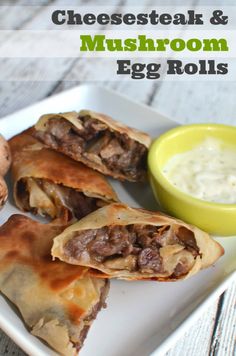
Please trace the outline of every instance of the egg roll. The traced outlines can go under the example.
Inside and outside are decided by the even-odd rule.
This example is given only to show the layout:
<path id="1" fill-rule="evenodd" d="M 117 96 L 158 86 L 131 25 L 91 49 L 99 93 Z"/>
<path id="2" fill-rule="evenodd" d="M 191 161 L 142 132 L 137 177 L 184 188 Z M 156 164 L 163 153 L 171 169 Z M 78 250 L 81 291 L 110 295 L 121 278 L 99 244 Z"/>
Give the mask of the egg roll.
<path id="1" fill-rule="evenodd" d="M 91 267 L 103 273 L 108 277 L 114 277 L 127 280 L 150 279 L 161 281 L 172 281 L 184 279 L 213 264 L 224 252 L 223 248 L 206 233 L 195 227 L 176 219 L 158 212 L 153 212 L 141 209 L 133 208 L 117 203 L 104 207 L 89 215 L 69 227 L 54 239 L 52 251 L 52 256 L 70 264 Z"/>
<path id="2" fill-rule="evenodd" d="M 103 114 L 93 112 L 91 111 L 83 110 L 79 112 L 71 112 L 59 114 L 53 114 L 43 115 L 35 125 L 37 138 L 55 150 L 61 152 L 77 161 L 80 161 L 90 167 L 104 174 L 120 180 L 137 181 L 143 181 L 146 179 L 147 163 L 147 153 L 151 140 L 148 134 L 129 127 Z"/>
<path id="3" fill-rule="evenodd" d="M 80 162 L 77 162 L 68 157 L 45 146 L 33 136 L 34 128 L 30 129 L 12 138 L 9 142 L 12 153 L 12 176 L 14 187 L 14 199 L 17 207 L 23 211 L 30 211 L 34 213 L 49 217 L 53 219 L 64 214 L 65 210 L 69 213 L 69 217 L 79 219 L 90 213 L 98 208 L 110 203 L 118 201 L 118 197 L 104 176 L 97 172 L 87 167 Z"/>
<path id="4" fill-rule="evenodd" d="M 76 355 L 82 346 L 87 333 L 98 312 L 105 304 L 105 299 L 110 285 L 105 278 L 98 279 L 90 277 L 88 269 L 83 267 L 70 265 L 59 261 L 53 262 L 50 253 L 54 237 L 66 228 L 56 223 L 42 224 L 22 215 L 12 215 L 5 224 L 0 227 L 0 291 L 17 307 L 27 326 L 32 334 L 42 339 L 46 342 L 61 355 L 71 356 Z"/>

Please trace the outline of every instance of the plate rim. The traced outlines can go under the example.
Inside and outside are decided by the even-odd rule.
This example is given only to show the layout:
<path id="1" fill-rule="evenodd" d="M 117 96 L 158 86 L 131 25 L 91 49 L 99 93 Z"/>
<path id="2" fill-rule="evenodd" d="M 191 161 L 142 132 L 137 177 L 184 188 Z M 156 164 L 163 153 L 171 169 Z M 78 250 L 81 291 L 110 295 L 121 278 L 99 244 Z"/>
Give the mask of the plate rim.
<path id="1" fill-rule="evenodd" d="M 177 327 L 175 330 L 171 331 L 167 337 L 150 353 L 150 356 L 161 356 L 165 353 L 181 338 L 188 328 L 194 324 L 201 316 L 208 306 L 222 294 L 236 278 L 236 271 L 233 271 L 224 278 L 217 286 L 218 287 L 212 289 L 204 298 L 186 317 Z M 164 119 L 177 124 L 179 123 L 163 115 L 153 108 L 141 102 L 138 102 L 124 94 L 119 93 L 112 89 L 103 87 L 101 85 L 93 84 L 81 84 L 37 101 L 34 103 L 4 116 L 0 118 L 0 128 L 2 123 L 6 124 L 6 122 L 16 115 L 22 115 L 26 111 L 30 109 L 34 110 L 41 105 L 64 96 L 65 95 L 75 94 L 81 91 L 101 90 L 104 94 L 109 93 L 124 100 L 132 105 L 138 106 L 148 111 L 158 115 Z M 33 351 L 35 356 L 40 356 L 44 355 L 44 351 L 39 350 L 37 346 L 30 340 L 26 340 L 26 338 L 19 334 L 16 327 L 8 320 L 0 315 L 0 327 L 11 339 L 14 342 L 24 351 L 28 353 Z M 51 351 L 51 355 L 58 354 L 47 345 L 46 345 Z M 40 343 L 44 344 L 41 339 L 36 338 Z M 26 329 L 29 335 L 32 336 L 27 328 Z M 1 293 L 0 295 L 5 298 L 5 296 Z"/>

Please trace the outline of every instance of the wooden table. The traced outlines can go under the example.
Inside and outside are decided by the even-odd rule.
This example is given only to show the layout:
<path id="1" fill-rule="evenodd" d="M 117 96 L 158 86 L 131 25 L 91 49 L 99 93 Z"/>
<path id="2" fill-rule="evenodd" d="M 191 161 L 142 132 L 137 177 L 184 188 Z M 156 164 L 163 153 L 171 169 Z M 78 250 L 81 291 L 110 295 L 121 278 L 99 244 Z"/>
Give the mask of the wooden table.
<path id="1" fill-rule="evenodd" d="M 218 82 L 214 81 L 202 82 L 176 82 L 152 80 L 142 81 L 106 81 L 98 84 L 124 94 L 137 101 L 151 106 L 161 113 L 181 123 L 207 122 L 228 123 L 236 126 L 236 82 Z M 53 94 L 82 83 L 93 82 L 95 66 L 89 61 L 73 58 L 55 59 L 22 59 L 0 60 L 0 117 L 4 116 Z M 235 347 L 236 333 L 236 314 L 235 309 L 236 283 L 233 283 L 229 289 L 211 306 L 199 320 L 178 342 L 166 355 L 171 356 L 203 356 L 207 355 L 216 356 L 226 356 L 235 355 L 236 351 Z M 15 5 L 10 8 L 0 8 L 0 20 L 1 28 L 16 29 L 31 29 L 43 24 L 48 28 L 48 24 L 45 18 L 46 10 L 45 5 L 57 6 L 69 3 L 73 5 L 85 4 L 87 2 L 80 0 L 70 1 L 50 0 L 32 1 L 16 0 L 14 1 L 2 1 L 0 5 Z M 0 330 L 0 355 L 10 355 L 21 356 L 26 355 Z M 125 11 L 125 6 L 134 4 L 133 0 L 113 1 L 119 10 Z M 207 2 L 190 0 L 188 5 L 193 7 Z M 104 0 L 100 1 L 87 1 L 88 5 L 110 3 Z M 24 11 L 18 11 L 17 5 L 39 5 L 35 7 L 24 7 Z M 104 70 L 104 79 L 106 76 L 102 61 L 97 63 L 99 70 Z M 162 3 L 176 5 L 181 3 L 176 0 Z M 32 81 L 32 71 L 38 74 L 37 81 Z M 150 5 L 157 5 L 162 2 L 145 1 Z M 218 6 L 227 2 L 223 0 L 217 2 Z M 21 81 L 15 80 L 20 75 Z"/>

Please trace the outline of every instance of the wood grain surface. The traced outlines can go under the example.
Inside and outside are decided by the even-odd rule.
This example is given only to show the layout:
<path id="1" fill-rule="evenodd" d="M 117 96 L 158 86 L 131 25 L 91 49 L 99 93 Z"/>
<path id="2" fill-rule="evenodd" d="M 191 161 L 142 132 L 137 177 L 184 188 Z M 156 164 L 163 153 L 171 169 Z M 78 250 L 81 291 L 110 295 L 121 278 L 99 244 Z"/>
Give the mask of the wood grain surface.
<path id="1" fill-rule="evenodd" d="M 218 122 L 236 125 L 236 82 L 193 82 L 145 81 L 108 81 L 106 77 L 100 85 L 109 88 L 126 95 L 135 100 L 151 106 L 164 115 L 181 123 L 206 122 Z M 19 58 L 15 59 L 0 59 L 0 117 L 4 116 L 53 94 L 83 83 L 93 83 L 93 70 L 102 70 L 104 65 L 102 59 L 96 61 L 96 69 L 91 61 L 70 58 L 48 59 L 41 60 L 32 58 L 28 59 Z M 236 283 L 233 283 L 229 289 L 212 305 L 166 355 L 170 356 L 230 356 L 236 355 Z M 46 5 L 90 5 L 109 4 L 109 1 L 89 1 L 77 0 L 73 1 L 49 0 L 33 1 L 15 0 L 13 1 L 1 1 L 0 12 L 0 29 L 8 27 L 14 29 L 38 28 L 39 24 L 47 24 L 45 20 Z M 0 355 L 10 355 L 21 356 L 26 355 L 0 330 Z M 180 5 L 184 2 L 176 1 L 140 1 L 139 5 L 145 6 L 165 4 L 174 5 Z M 131 0 L 115 0 L 111 3 L 117 6 L 117 10 L 125 11 L 125 6 L 136 4 Z M 208 1 L 192 0 L 184 3 L 191 7 L 203 4 L 210 4 Z M 16 5 L 36 5 L 35 8 L 25 6 L 22 12 L 16 11 Z M 226 5 L 226 0 L 218 1 L 216 5 Z M 39 73 L 39 77 L 32 80 L 33 73 Z M 1 7 L 6 4 L 11 7 Z M 13 76 L 18 80 L 12 80 Z"/>

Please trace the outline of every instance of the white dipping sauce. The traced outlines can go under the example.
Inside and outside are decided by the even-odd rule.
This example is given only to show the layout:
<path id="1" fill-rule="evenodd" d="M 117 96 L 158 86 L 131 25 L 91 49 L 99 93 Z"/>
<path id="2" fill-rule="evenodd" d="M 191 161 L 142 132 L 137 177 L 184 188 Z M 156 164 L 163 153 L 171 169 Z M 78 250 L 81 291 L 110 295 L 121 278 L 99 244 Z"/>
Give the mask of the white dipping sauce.
<path id="1" fill-rule="evenodd" d="M 163 173 L 170 182 L 180 190 L 197 198 L 208 201 L 213 202 L 231 204 L 236 204 L 236 150 L 228 148 L 222 147 L 221 141 L 213 138 L 208 138 L 199 145 L 189 151 L 176 155 L 169 160 L 163 170 Z"/>

